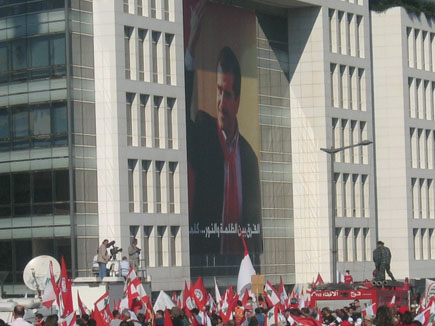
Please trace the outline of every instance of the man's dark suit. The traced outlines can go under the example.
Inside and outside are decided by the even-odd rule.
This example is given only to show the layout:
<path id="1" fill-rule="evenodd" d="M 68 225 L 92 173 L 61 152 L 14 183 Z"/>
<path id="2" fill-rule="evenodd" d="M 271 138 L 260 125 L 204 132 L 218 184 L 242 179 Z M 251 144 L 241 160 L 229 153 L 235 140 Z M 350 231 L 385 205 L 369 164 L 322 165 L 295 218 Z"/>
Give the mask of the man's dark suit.
<path id="1" fill-rule="evenodd" d="M 221 224 L 224 196 L 224 155 L 219 141 L 217 125 L 217 120 L 204 111 L 198 111 L 195 122 L 191 124 L 188 137 L 188 160 L 194 172 L 194 194 L 193 207 L 191 211 L 190 226 L 199 223 L 199 228 L 203 229 L 213 223 Z M 242 212 L 238 223 L 242 228 L 248 225 L 260 224 L 261 214 L 261 202 L 258 161 L 253 150 L 244 137 L 240 135 L 239 144 L 242 186 Z M 196 253 L 219 253 L 220 243 L 220 238 L 212 234 L 210 238 L 205 238 L 204 234 L 190 234 L 191 240 L 191 252 Z M 260 253 L 262 249 L 262 243 L 261 234 L 257 234 L 247 240 L 248 249 L 252 252 Z M 238 247 L 234 249 L 234 253 L 243 254 L 242 240 L 236 242 Z"/>

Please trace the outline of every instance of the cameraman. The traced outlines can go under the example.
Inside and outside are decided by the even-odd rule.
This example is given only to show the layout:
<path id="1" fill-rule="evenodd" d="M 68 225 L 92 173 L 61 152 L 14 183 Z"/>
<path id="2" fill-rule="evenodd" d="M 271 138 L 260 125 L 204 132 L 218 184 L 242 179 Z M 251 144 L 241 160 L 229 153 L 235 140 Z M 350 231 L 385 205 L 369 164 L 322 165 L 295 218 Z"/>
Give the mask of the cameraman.
<path id="1" fill-rule="evenodd" d="M 107 247 L 109 242 L 106 238 L 102 243 L 98 250 L 98 256 L 97 260 L 99 267 L 99 277 L 102 279 L 107 276 L 106 267 L 107 262 L 109 261 L 110 257 L 107 251 Z"/>
<path id="2" fill-rule="evenodd" d="M 137 247 L 137 240 L 138 239 L 134 238 L 131 243 L 131 244 L 128 249 L 129 258 L 130 266 L 132 266 L 137 272 L 137 269 L 139 265 L 139 261 L 140 253 L 141 249 Z"/>

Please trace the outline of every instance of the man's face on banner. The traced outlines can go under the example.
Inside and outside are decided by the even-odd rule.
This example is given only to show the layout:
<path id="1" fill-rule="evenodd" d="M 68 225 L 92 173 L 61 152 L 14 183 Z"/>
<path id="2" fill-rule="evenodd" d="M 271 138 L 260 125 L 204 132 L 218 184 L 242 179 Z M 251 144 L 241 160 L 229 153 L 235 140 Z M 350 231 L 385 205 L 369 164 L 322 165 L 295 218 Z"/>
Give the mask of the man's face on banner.
<path id="1" fill-rule="evenodd" d="M 237 123 L 237 114 L 239 106 L 240 97 L 236 96 L 233 88 L 234 80 L 234 75 L 229 72 L 222 72 L 221 68 L 218 66 L 217 75 L 217 119 L 219 127 L 224 130 L 227 136 L 233 136 Z"/>

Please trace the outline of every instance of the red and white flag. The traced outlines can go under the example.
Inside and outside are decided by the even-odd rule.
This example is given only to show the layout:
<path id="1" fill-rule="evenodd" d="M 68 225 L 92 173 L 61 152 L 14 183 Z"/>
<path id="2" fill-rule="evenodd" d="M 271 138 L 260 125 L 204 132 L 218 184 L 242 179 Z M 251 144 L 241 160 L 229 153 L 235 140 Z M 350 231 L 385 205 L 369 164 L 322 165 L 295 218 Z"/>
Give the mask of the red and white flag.
<path id="1" fill-rule="evenodd" d="M 53 304 L 56 301 L 59 306 L 59 290 L 57 285 L 55 279 L 53 271 L 53 265 L 51 261 L 50 260 L 49 267 L 49 274 L 46 280 L 44 291 L 42 298 L 42 303 L 45 307 L 50 308 Z"/>
<path id="2" fill-rule="evenodd" d="M 388 307 L 392 308 L 393 307 L 394 307 L 396 302 L 396 298 L 394 294 L 391 300 L 388 304 Z"/>
<path id="3" fill-rule="evenodd" d="M 363 317 L 370 316 L 375 316 L 375 308 L 376 302 L 368 306 L 364 309 L 362 311 L 362 315 Z"/>
<path id="4" fill-rule="evenodd" d="M 237 293 L 241 296 L 245 289 L 251 290 L 251 279 L 252 275 L 256 275 L 256 273 L 249 255 L 249 253 L 246 242 L 244 236 L 242 232 L 240 232 L 240 235 L 244 249 L 244 256 L 241 262 L 238 275 L 237 284 Z"/>
<path id="5" fill-rule="evenodd" d="M 264 292 L 266 300 L 269 305 L 270 306 L 274 306 L 279 303 L 280 303 L 280 299 L 277 291 L 276 290 L 269 281 L 266 281 L 266 284 L 264 288 Z"/>
<path id="6" fill-rule="evenodd" d="M 195 284 L 191 285 L 191 295 L 195 301 L 196 305 L 197 305 L 198 309 L 203 310 L 205 306 L 207 303 L 208 296 L 203 282 L 202 277 L 199 277 L 195 283 Z"/>
<path id="7" fill-rule="evenodd" d="M 234 295 L 233 292 L 232 286 L 230 286 L 230 288 L 226 290 L 224 296 L 222 300 L 221 307 L 219 314 L 226 325 L 230 319 L 232 319 L 232 313 L 237 304 L 238 298 L 238 294 Z"/>
<path id="8" fill-rule="evenodd" d="M 76 324 L 76 314 L 74 310 L 73 312 L 72 312 L 63 318 L 60 323 L 63 326 L 75 326 Z"/>
<path id="9" fill-rule="evenodd" d="M 94 317 L 100 320 L 96 320 L 98 326 L 108 326 L 113 319 L 113 316 L 110 309 L 109 302 L 109 292 L 107 292 L 97 300 L 94 304 Z M 101 325 L 97 322 L 100 321 Z"/>
<path id="10" fill-rule="evenodd" d="M 217 305 L 217 309 L 220 310 L 221 302 L 222 300 L 217 283 L 216 277 L 214 277 L 215 289 L 215 296 Z"/>
<path id="11" fill-rule="evenodd" d="M 187 283 L 185 280 L 185 285 L 183 293 L 183 308 L 188 308 L 186 309 L 191 310 L 196 307 L 195 301 L 192 295 L 191 296 L 191 291 L 187 284 Z"/>
<path id="12" fill-rule="evenodd" d="M 89 309 L 84 305 L 80 297 L 79 292 L 77 292 L 78 305 L 79 307 L 80 312 L 80 316 L 83 316 L 85 314 L 89 315 L 90 313 Z"/>
<path id="13" fill-rule="evenodd" d="M 280 278 L 280 283 L 278 291 L 279 296 L 282 309 L 286 309 L 286 307 L 288 300 L 288 296 L 283 283 L 282 278 L 281 276 Z"/>
<path id="14" fill-rule="evenodd" d="M 73 305 L 72 293 L 71 284 L 71 279 L 68 278 L 66 264 L 64 259 L 62 255 L 61 260 L 61 275 L 59 281 L 59 287 L 61 300 L 63 307 L 63 311 L 62 316 L 65 317 L 69 315 L 73 312 L 74 312 Z"/>

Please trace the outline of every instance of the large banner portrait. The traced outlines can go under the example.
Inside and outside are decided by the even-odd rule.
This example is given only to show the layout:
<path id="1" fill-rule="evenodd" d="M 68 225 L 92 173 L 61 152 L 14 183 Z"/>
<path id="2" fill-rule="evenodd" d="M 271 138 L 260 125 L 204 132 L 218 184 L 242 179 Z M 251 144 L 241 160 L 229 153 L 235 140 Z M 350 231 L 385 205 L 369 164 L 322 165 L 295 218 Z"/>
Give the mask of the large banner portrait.
<path id="1" fill-rule="evenodd" d="M 185 74 L 187 134 L 189 173 L 189 219 L 191 264 L 200 263 L 195 257 L 212 257 L 217 265 L 239 261 L 244 251 L 241 235 L 245 238 L 250 253 L 257 254 L 262 253 L 261 218 L 261 201 L 259 171 L 259 158 L 258 87 L 256 53 L 256 17 L 252 11 L 202 0 L 184 0 Z"/>

